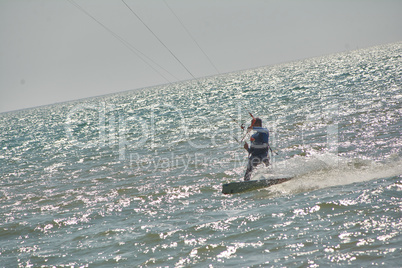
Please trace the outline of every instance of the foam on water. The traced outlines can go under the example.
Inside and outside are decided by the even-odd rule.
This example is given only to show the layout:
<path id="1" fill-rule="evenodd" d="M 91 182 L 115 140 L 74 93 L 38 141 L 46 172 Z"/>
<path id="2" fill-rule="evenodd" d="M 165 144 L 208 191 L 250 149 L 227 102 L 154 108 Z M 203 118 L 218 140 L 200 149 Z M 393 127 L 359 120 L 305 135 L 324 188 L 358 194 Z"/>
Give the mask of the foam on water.
<path id="1" fill-rule="evenodd" d="M 279 167 L 279 174 L 289 174 L 288 176 L 295 178 L 290 181 L 265 189 L 269 196 L 274 195 L 274 196 L 301 193 L 336 186 L 343 186 L 348 187 L 349 184 L 358 183 L 384 178 L 395 178 L 402 174 L 402 161 L 382 162 L 378 162 L 366 159 L 347 159 L 338 157 L 332 154 L 319 154 L 309 157 L 297 157 L 294 159 L 286 161 L 286 168 L 281 172 Z M 271 176 L 272 172 L 268 172 L 264 175 L 267 179 Z"/>

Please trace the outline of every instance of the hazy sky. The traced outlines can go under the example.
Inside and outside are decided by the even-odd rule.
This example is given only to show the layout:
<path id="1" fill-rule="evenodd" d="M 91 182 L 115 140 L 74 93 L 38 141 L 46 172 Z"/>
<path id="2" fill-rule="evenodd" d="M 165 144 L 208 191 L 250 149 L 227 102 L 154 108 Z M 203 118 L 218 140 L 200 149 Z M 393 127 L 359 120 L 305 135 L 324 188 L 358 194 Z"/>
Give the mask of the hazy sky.
<path id="1" fill-rule="evenodd" d="M 0 0 L 0 112 L 13 110 L 71 100 L 193 78 L 170 53 L 150 32 L 121 0 Z M 305 0 L 219 0 L 124 0 L 195 77 L 199 77 L 268 65 L 393 42 L 402 41 L 402 0 Z M 167 6 L 173 10 L 216 67 L 212 65 Z M 78 4 L 83 10 L 73 4 Z"/>

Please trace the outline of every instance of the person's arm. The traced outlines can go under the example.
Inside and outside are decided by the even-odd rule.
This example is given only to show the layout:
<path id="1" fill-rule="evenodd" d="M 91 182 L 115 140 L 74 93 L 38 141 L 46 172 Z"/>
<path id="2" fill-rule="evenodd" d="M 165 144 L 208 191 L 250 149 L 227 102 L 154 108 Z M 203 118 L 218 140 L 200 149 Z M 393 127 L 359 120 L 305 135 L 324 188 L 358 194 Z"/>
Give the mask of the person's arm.
<path id="1" fill-rule="evenodd" d="M 249 153 L 249 146 L 247 142 L 246 141 L 244 145 L 244 149 L 246 149 Z"/>

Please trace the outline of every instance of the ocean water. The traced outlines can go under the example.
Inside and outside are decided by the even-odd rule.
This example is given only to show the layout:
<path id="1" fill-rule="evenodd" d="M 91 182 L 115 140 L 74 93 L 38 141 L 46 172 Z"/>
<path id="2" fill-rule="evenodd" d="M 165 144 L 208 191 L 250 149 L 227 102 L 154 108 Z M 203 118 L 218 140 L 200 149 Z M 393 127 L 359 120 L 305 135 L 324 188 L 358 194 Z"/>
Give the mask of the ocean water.
<path id="1" fill-rule="evenodd" d="M 355 267 L 400 267 L 402 240 L 402 42 L 386 45 L 188 81 L 71 102 L 0 114 L 0 267 L 330 267 L 348 265 Z M 222 183 L 242 180 L 248 156 L 239 142 L 245 135 L 239 124 L 250 124 L 250 113 L 261 118 L 270 132 L 270 141 L 275 153 L 268 168 L 258 168 L 253 175 L 254 179 L 276 175 L 294 176 L 293 180 L 267 188 L 234 195 L 221 194 Z"/>

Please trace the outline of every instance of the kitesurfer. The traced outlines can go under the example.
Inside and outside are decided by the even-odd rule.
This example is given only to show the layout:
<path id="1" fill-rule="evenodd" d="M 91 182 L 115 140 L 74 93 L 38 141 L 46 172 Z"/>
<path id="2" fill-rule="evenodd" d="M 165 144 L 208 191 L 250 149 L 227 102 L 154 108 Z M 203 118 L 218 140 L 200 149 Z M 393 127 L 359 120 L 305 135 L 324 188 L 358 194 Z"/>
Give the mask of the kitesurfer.
<path id="1" fill-rule="evenodd" d="M 262 120 L 259 118 L 253 118 L 252 122 L 250 127 L 248 127 L 248 131 L 254 130 L 256 133 L 252 135 L 250 139 L 251 142 L 250 147 L 246 141 L 243 148 L 248 151 L 249 155 L 247 169 L 244 177 L 244 181 L 250 181 L 251 173 L 256 166 L 263 163 L 267 166 L 269 165 L 269 158 L 268 154 L 269 144 L 269 132 L 267 128 L 262 128 Z"/>

